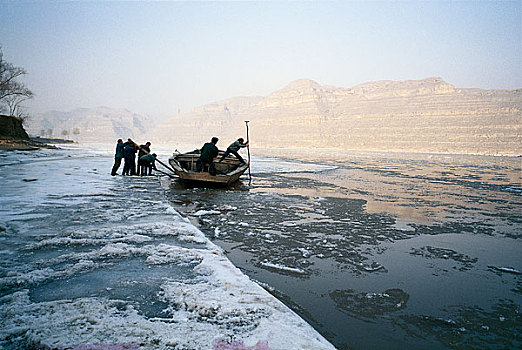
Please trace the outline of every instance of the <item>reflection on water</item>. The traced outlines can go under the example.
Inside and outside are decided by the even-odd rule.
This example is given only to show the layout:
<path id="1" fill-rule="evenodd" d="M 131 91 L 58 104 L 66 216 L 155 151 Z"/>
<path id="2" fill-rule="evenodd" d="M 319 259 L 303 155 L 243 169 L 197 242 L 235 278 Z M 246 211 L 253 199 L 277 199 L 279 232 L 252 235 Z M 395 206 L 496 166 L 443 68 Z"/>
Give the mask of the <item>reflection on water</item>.
<path id="1" fill-rule="evenodd" d="M 372 349 L 408 347 L 426 349 L 461 347 L 468 344 L 478 347 L 519 347 L 522 343 L 518 333 L 521 328 L 520 305 L 522 301 L 520 275 L 509 271 L 521 271 L 522 194 L 520 158 L 451 155 L 383 154 L 364 152 L 299 152 L 277 154 L 285 160 L 272 158 L 253 163 L 253 186 L 246 191 L 246 184 L 237 186 L 243 191 L 211 189 L 180 190 L 173 185 L 168 195 L 173 205 L 195 223 L 224 250 L 233 262 L 307 320 L 340 349 Z"/>
<path id="2" fill-rule="evenodd" d="M 425 155 L 426 160 L 414 154 L 407 154 L 408 159 L 402 159 L 396 154 L 377 155 L 359 154 L 348 155 L 336 152 L 335 156 L 345 159 L 323 157 L 324 163 L 337 165 L 339 169 L 309 175 L 306 179 L 314 179 L 323 184 L 321 190 L 326 190 L 330 195 L 364 199 L 366 203 L 366 211 L 373 213 L 387 212 L 402 219 L 419 220 L 425 223 L 431 223 L 446 219 L 474 221 L 493 217 L 493 213 L 500 211 L 512 219 L 519 217 L 522 190 L 521 179 L 521 158 L 511 157 L 498 157 L 446 155 Z M 286 177 L 303 177 L 298 174 L 285 174 Z M 327 184 L 333 188 L 323 188 Z"/>

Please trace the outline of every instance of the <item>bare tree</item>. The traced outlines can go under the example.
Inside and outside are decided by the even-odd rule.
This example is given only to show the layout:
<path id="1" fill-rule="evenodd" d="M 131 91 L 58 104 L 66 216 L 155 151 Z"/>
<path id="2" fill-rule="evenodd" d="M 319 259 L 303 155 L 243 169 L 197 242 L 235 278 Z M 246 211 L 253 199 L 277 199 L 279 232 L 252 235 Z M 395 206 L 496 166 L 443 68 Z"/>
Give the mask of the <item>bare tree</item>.
<path id="1" fill-rule="evenodd" d="M 21 117 L 25 114 L 24 111 L 22 104 L 25 101 L 32 98 L 32 92 L 30 96 L 24 95 L 19 95 L 15 94 L 6 96 L 3 101 L 4 107 L 5 108 L 6 107 L 10 115 L 14 116 Z"/>
<path id="2" fill-rule="evenodd" d="M 21 108 L 21 103 L 33 97 L 33 93 L 23 83 L 18 80 L 21 76 L 25 75 L 26 71 L 20 67 L 16 67 L 3 59 L 3 54 L 0 46 L 0 111 L 4 111 L 9 112 L 10 115 L 22 116 L 23 112 Z"/>

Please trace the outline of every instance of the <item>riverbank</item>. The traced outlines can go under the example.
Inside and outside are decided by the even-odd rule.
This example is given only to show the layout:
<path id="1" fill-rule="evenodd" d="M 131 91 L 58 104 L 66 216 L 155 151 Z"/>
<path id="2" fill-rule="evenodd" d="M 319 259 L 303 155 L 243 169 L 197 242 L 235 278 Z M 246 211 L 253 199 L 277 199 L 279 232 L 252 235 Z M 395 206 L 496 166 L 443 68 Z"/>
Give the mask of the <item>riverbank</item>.
<path id="1" fill-rule="evenodd" d="M 5 150 L 9 151 L 18 150 L 37 150 L 43 148 L 54 149 L 58 148 L 56 146 L 50 145 L 44 143 L 38 142 L 28 139 L 21 139 L 5 137 L 0 137 L 0 150 Z"/>
<path id="2" fill-rule="evenodd" d="M 0 150 L 36 150 L 42 148 L 56 148 L 55 146 L 51 146 L 37 140 L 32 140 L 24 129 L 22 119 L 14 116 L 0 115 Z"/>

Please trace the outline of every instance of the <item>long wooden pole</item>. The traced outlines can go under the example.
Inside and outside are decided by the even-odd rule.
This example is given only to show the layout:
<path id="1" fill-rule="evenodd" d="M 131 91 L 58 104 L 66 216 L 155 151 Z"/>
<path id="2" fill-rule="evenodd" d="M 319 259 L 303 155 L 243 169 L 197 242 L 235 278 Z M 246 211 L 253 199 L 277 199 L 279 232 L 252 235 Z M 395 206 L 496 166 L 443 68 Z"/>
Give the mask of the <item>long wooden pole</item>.
<path id="1" fill-rule="evenodd" d="M 155 160 L 166 168 L 174 173 L 176 172 L 170 167 L 164 163 L 156 157 Z M 149 154 L 151 153 L 147 151 L 141 147 L 136 143 L 133 140 L 129 139 L 132 142 L 136 145 L 138 149 L 142 150 L 144 153 Z"/>
<path id="2" fill-rule="evenodd" d="M 251 183 L 252 179 L 251 175 L 250 160 L 250 152 L 249 147 L 250 145 L 248 144 L 247 148 L 248 160 L 249 181 L 249 186 Z M 249 120 L 245 121 L 246 127 L 247 139 L 247 143 L 249 143 L 249 125 L 248 126 Z"/>
<path id="3" fill-rule="evenodd" d="M 171 178 L 175 178 L 177 177 L 173 175 L 158 169 L 154 170 L 157 171 L 165 175 L 170 177 Z"/>

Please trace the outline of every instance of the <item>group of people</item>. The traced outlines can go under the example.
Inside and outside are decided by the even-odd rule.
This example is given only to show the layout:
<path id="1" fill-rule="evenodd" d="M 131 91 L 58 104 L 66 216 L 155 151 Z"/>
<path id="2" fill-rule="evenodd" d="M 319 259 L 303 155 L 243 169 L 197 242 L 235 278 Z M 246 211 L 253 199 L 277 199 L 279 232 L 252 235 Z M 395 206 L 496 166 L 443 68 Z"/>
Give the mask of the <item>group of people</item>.
<path id="1" fill-rule="evenodd" d="M 112 177 L 116 175 L 123 158 L 124 162 L 122 176 L 139 175 L 143 176 L 152 175 L 152 169 L 157 170 L 155 164 L 156 154 L 150 154 L 150 149 L 151 143 L 147 142 L 143 145 L 139 146 L 130 139 L 125 142 L 121 139 L 118 139 L 116 147 L 115 160 L 111 173 Z M 219 151 L 216 145 L 219 139 L 217 137 L 213 137 L 210 142 L 204 144 L 201 150 L 201 154 L 196 163 L 196 172 L 207 171 L 212 175 L 216 175 L 216 170 L 214 160 L 218 155 Z M 238 152 L 241 148 L 248 147 L 249 141 L 245 143 L 243 138 L 238 138 L 236 141 L 229 145 L 224 153 L 218 162 L 222 162 L 229 154 L 234 154 L 236 158 L 240 161 L 242 165 L 246 163 Z M 136 167 L 136 153 L 138 153 L 138 163 Z"/>
<path id="2" fill-rule="evenodd" d="M 151 143 L 147 142 L 143 145 L 139 146 L 130 139 L 125 143 L 122 139 L 118 139 L 116 147 L 115 160 L 111 173 L 112 176 L 115 176 L 121 164 L 122 158 L 124 161 L 122 176 L 139 175 L 143 176 L 152 175 L 152 169 L 157 170 L 155 164 L 156 154 L 150 154 L 150 149 Z M 138 153 L 138 163 L 136 167 L 136 153 Z"/>
<path id="3" fill-rule="evenodd" d="M 212 175 L 216 175 L 216 170 L 214 160 L 214 158 L 218 156 L 219 151 L 216 145 L 219 139 L 216 137 L 211 138 L 211 142 L 205 143 L 201 149 L 201 153 L 200 157 L 196 160 L 196 172 L 200 172 L 208 168 L 208 172 Z M 225 152 L 218 162 L 222 162 L 230 153 L 234 154 L 237 159 L 241 162 L 242 165 L 246 163 L 238 152 L 241 148 L 248 147 L 249 142 L 244 143 L 244 138 L 238 138 L 237 140 L 228 146 Z"/>

